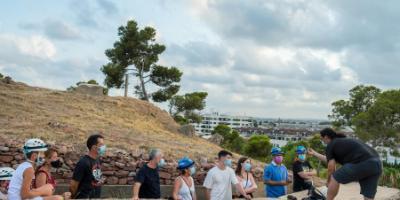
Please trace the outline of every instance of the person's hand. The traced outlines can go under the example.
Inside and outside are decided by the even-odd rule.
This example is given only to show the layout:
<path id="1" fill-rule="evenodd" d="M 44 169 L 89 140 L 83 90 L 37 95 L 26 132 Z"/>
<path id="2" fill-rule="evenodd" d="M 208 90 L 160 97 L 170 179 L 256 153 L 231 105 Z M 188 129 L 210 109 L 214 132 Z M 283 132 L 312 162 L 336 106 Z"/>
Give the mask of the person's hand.
<path id="1" fill-rule="evenodd" d="M 38 188 L 38 190 L 42 191 L 42 195 L 40 196 L 51 196 L 53 193 L 54 188 L 53 185 L 49 184 L 46 184 Z"/>
<path id="2" fill-rule="evenodd" d="M 250 200 L 251 198 L 251 196 L 247 194 L 243 197 L 246 197 L 244 198 Z"/>
<path id="3" fill-rule="evenodd" d="M 316 152 L 314 152 L 316 151 L 311 148 L 308 148 L 308 154 L 312 156 L 314 156 Z"/>
<path id="4" fill-rule="evenodd" d="M 67 200 L 71 199 L 71 194 L 72 196 L 71 192 L 65 192 L 63 195 L 64 199 Z"/>

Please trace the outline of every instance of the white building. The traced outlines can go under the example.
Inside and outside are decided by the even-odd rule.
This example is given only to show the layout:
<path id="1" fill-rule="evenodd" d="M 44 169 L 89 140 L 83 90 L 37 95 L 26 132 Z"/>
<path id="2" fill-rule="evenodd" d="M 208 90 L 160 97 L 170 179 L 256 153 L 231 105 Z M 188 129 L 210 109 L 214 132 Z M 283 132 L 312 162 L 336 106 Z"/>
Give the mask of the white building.
<path id="1" fill-rule="evenodd" d="M 224 124 L 228 126 L 233 129 L 233 128 L 248 127 L 252 127 L 253 125 L 253 118 L 244 116 L 236 116 L 220 114 L 216 112 L 214 112 L 214 113 L 202 115 L 203 119 L 201 123 L 194 123 L 190 124 L 193 125 L 197 134 L 204 137 L 209 137 L 216 126 L 221 125 L 219 124 Z"/>

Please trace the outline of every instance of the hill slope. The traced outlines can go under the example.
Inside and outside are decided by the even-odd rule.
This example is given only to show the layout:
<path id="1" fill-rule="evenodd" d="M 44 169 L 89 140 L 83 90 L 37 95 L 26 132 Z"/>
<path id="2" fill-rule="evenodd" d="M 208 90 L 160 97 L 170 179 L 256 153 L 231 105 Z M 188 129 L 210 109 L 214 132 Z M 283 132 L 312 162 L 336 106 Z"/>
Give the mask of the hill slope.
<path id="1" fill-rule="evenodd" d="M 163 149 L 169 158 L 176 158 L 187 154 L 195 158 L 215 156 L 220 147 L 196 136 L 192 138 L 181 135 L 177 131 L 179 127 L 167 113 L 150 103 L 131 98 L 100 96 L 91 96 L 68 92 L 28 86 L 21 83 L 6 84 L 0 81 L 0 136 L 16 139 L 23 141 L 28 137 L 39 137 L 57 143 L 72 144 L 76 147 L 84 148 L 86 137 L 96 131 L 101 132 L 105 135 L 107 145 L 128 150 L 148 149 L 150 147 L 157 147 Z"/>

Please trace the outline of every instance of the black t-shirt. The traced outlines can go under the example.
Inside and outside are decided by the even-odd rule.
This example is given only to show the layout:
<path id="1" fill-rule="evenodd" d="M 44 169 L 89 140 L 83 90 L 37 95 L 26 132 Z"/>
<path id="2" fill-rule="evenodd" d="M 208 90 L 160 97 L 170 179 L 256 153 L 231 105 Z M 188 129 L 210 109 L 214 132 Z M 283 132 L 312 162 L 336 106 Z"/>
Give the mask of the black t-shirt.
<path id="1" fill-rule="evenodd" d="M 326 149 L 326 154 L 327 160 L 335 159 L 335 161 L 342 165 L 347 163 L 351 163 L 355 164 L 367 160 L 371 158 L 379 158 L 379 154 L 371 147 L 364 143 L 356 139 L 348 138 L 336 138 L 329 143 Z"/>
<path id="2" fill-rule="evenodd" d="M 309 181 L 305 179 L 304 179 L 297 173 L 304 172 L 309 172 L 313 169 L 309 162 L 307 161 L 302 162 L 300 161 L 295 161 L 292 166 L 293 174 L 294 174 L 293 191 L 296 192 L 304 190 L 309 189 L 311 185 L 311 181 Z"/>
<path id="3" fill-rule="evenodd" d="M 160 180 L 158 170 L 158 168 L 155 169 L 148 167 L 146 163 L 139 171 L 136 176 L 135 181 L 141 183 L 141 186 L 139 192 L 139 198 L 147 198 L 158 199 L 161 197 L 160 186 Z"/>
<path id="4" fill-rule="evenodd" d="M 102 175 L 101 168 L 101 164 L 98 159 L 94 159 L 87 155 L 85 155 L 80 159 L 75 168 L 73 174 L 72 179 L 80 183 L 77 190 L 76 199 L 95 198 L 100 198 L 101 193 Z"/>

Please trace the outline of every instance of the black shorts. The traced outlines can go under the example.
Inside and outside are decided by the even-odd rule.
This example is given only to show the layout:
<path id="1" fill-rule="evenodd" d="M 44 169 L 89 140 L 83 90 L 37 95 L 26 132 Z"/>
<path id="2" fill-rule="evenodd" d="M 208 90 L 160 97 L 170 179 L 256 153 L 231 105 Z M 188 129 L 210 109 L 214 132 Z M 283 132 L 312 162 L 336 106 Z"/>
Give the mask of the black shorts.
<path id="1" fill-rule="evenodd" d="M 372 158 L 365 161 L 358 163 L 352 164 L 354 163 L 349 163 L 345 164 L 333 174 L 334 179 L 338 182 L 342 184 L 346 184 L 352 182 L 358 181 L 361 189 L 360 193 L 365 197 L 370 198 L 374 198 L 377 191 L 377 189 L 379 178 L 382 173 L 382 164 L 379 158 Z"/>

